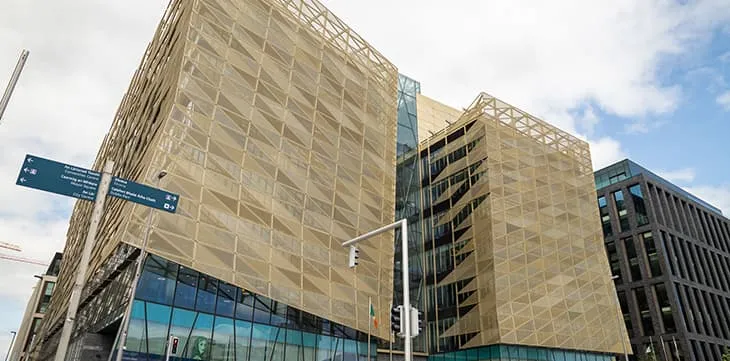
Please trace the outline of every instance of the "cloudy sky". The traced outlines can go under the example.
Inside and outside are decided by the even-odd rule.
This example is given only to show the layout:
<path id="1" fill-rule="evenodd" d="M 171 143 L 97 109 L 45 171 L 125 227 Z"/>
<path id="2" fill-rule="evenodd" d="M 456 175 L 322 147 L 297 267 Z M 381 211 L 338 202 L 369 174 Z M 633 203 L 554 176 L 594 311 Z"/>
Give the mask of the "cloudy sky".
<path id="1" fill-rule="evenodd" d="M 483 90 L 590 141 L 595 168 L 628 157 L 684 187 L 730 214 L 730 147 L 725 139 L 730 132 L 730 0 L 557 0 L 465 0 L 449 2 L 425 0 L 324 0 L 325 4 L 399 67 L 401 72 L 420 81 L 424 94 L 458 108 L 467 105 Z M 15 186 L 14 182 L 24 154 L 29 153 L 89 167 L 132 75 L 168 1 L 162 0 L 95 1 L 91 0 L 9 0 L 0 13 L 0 87 L 4 87 L 23 47 L 32 52 L 0 128 L 0 241 L 20 244 L 24 257 L 49 260 L 54 252 L 62 249 L 73 200 Z M 4 357 L 11 331 L 17 329 L 35 278 L 45 268 L 0 260 L 0 357 Z"/>

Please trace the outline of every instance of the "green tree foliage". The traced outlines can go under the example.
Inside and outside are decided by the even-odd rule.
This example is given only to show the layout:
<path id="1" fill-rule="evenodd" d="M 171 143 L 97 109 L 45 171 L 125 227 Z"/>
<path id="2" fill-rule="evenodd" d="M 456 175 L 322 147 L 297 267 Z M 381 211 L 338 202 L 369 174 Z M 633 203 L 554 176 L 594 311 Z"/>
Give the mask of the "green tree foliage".
<path id="1" fill-rule="evenodd" d="M 725 347 L 725 352 L 722 357 L 722 361 L 730 361 L 730 348 Z"/>

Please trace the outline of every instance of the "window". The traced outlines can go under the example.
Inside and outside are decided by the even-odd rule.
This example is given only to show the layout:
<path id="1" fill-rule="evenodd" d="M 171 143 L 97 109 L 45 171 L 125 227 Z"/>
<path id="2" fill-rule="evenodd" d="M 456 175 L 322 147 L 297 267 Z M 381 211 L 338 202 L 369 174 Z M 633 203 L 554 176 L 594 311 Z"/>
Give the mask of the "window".
<path id="1" fill-rule="evenodd" d="M 179 271 L 175 293 L 174 306 L 181 307 L 192 309 L 194 308 L 195 304 L 198 276 L 198 272 L 181 266 Z"/>
<path id="2" fill-rule="evenodd" d="M 610 216 L 608 207 L 605 196 L 602 196 L 598 198 L 599 209 L 602 223 L 604 236 L 607 237 L 612 235 L 612 230 Z"/>
<path id="3" fill-rule="evenodd" d="M 229 318 L 216 316 L 215 319 L 215 326 L 213 330 L 213 336 L 210 355 L 210 361 L 235 361 L 235 354 L 234 321 Z"/>
<path id="4" fill-rule="evenodd" d="M 617 248 L 614 241 L 606 242 L 606 251 L 608 256 L 611 269 L 612 276 L 617 276 L 619 277 L 615 280 L 616 284 L 621 284 L 623 283 L 620 266 L 619 256 L 617 252 Z"/>
<path id="5" fill-rule="evenodd" d="M 620 190 L 613 193 L 614 202 L 616 207 L 617 212 L 619 217 L 620 231 L 623 232 L 630 230 L 629 220 L 624 198 L 623 192 Z"/>
<path id="6" fill-rule="evenodd" d="M 634 185 L 629 188 L 634 206 L 636 217 L 637 226 L 642 226 L 648 224 L 649 222 L 645 201 L 639 184 Z"/>
<path id="7" fill-rule="evenodd" d="M 204 312 L 213 313 L 215 309 L 218 285 L 218 281 L 206 275 L 201 274 L 198 283 L 198 293 L 196 301 L 196 310 Z"/>
<path id="8" fill-rule="evenodd" d="M 630 313 L 626 296 L 626 293 L 623 291 L 618 291 L 617 294 L 619 301 L 620 306 L 622 313 L 623 319 L 625 323 L 629 338 L 634 338 L 633 326 L 632 325 Z"/>
<path id="9" fill-rule="evenodd" d="M 645 291 L 642 287 L 637 289 L 634 289 L 634 293 L 637 301 L 637 305 L 639 309 L 641 319 L 641 323 L 643 330 L 643 336 L 654 336 L 654 329 L 651 316 L 650 310 L 647 299 Z"/>
<path id="10" fill-rule="evenodd" d="M 163 304 L 171 305 L 173 301 L 177 272 L 177 265 L 162 258 L 152 255 L 150 255 L 146 260 L 144 269 L 140 277 L 136 298 Z"/>
<path id="11" fill-rule="evenodd" d="M 644 232 L 641 236 L 644 242 L 644 246 L 648 262 L 649 262 L 649 273 L 650 277 L 658 277 L 662 275 L 662 272 L 658 257 L 657 250 L 653 237 L 652 232 Z"/>
<path id="12" fill-rule="evenodd" d="M 642 279 L 641 270 L 639 265 L 639 261 L 634 243 L 632 237 L 627 238 L 623 239 L 626 249 L 626 253 L 628 257 L 632 281 L 639 281 Z"/>
<path id="13" fill-rule="evenodd" d="M 41 296 L 40 302 L 37 308 L 36 313 L 44 313 L 46 312 L 55 286 L 55 282 L 46 282 L 43 287 L 43 292 Z"/>
<path id="14" fill-rule="evenodd" d="M 221 281 L 218 290 L 218 294 L 216 310 L 216 314 L 225 316 L 229 317 L 233 317 L 234 313 L 236 298 L 236 287 L 225 283 Z"/>
<path id="15" fill-rule="evenodd" d="M 671 333 L 676 332 L 676 327 L 671 307 L 666 288 L 664 284 L 659 284 L 654 287 L 656 292 L 657 297 L 662 319 L 664 325 L 665 333 Z"/>

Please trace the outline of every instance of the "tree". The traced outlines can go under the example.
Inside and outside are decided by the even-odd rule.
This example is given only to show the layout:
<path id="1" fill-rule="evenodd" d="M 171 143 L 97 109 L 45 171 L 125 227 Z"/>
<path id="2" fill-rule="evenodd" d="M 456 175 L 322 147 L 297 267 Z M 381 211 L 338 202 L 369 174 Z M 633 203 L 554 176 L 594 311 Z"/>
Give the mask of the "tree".
<path id="1" fill-rule="evenodd" d="M 722 361 L 730 361 L 730 348 L 726 347 L 725 350 L 725 352 L 722 357 Z"/>
<path id="2" fill-rule="evenodd" d="M 646 352 L 646 353 L 638 357 L 638 361 L 657 361 L 656 357 L 653 353 L 649 352 Z M 723 361 L 725 361 L 724 359 Z"/>

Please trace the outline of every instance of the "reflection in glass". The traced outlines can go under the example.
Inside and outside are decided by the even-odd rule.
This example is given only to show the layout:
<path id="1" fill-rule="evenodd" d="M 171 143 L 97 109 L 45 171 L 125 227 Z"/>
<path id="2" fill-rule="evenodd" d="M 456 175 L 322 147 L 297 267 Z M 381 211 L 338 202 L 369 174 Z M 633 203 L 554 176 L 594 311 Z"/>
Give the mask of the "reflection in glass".
<path id="1" fill-rule="evenodd" d="M 623 232 L 630 230 L 629 220 L 624 198 L 623 192 L 620 190 L 613 193 L 614 202 L 619 217 L 620 231 Z"/>
<path id="2" fill-rule="evenodd" d="M 179 352 L 184 354 L 188 347 L 187 345 L 191 334 L 193 326 L 197 317 L 197 313 L 192 311 L 177 308 L 173 310 L 171 323 L 170 334 L 179 338 Z"/>
<path id="3" fill-rule="evenodd" d="M 175 293 L 174 306 L 183 307 L 193 309 L 195 304 L 198 276 L 198 272 L 185 267 L 181 265 L 177 280 L 177 287 Z"/>
<path id="4" fill-rule="evenodd" d="M 134 352 L 147 352 L 147 337 L 145 323 L 145 302 L 137 300 L 135 300 L 133 304 L 128 330 L 126 342 L 126 350 Z"/>
<path id="5" fill-rule="evenodd" d="M 656 246 L 653 237 L 652 232 L 646 232 L 641 235 L 642 239 L 643 237 L 646 255 L 649 263 L 650 275 L 652 277 L 657 277 L 662 276 L 662 272 L 661 267 L 659 263 L 659 259 Z"/>
<path id="6" fill-rule="evenodd" d="M 253 309 L 254 297 L 250 292 L 243 290 L 238 289 L 236 293 L 237 295 L 235 315 L 237 319 L 249 321 L 252 320 L 253 313 Z"/>
<path id="7" fill-rule="evenodd" d="M 639 309 L 641 320 L 641 324 L 644 332 L 644 336 L 654 336 L 654 329 L 647 299 L 645 291 L 643 288 L 633 290 L 637 301 L 637 305 Z"/>
<path id="8" fill-rule="evenodd" d="M 224 317 L 215 317 L 215 326 L 213 332 L 213 339 L 211 347 L 211 361 L 235 361 L 235 347 L 234 324 L 232 319 Z"/>
<path id="9" fill-rule="evenodd" d="M 676 327 L 673 316 L 671 307 L 666 288 L 664 284 L 659 284 L 655 286 L 657 298 L 664 326 L 665 332 L 670 333 L 676 332 Z"/>
<path id="10" fill-rule="evenodd" d="M 634 206 L 636 216 L 637 226 L 642 226 L 648 224 L 649 222 L 647 210 L 644 198 L 639 184 L 635 184 L 629 188 Z"/>
<path id="11" fill-rule="evenodd" d="M 612 235 L 612 229 L 609 211 L 607 202 L 605 196 L 598 197 L 599 210 L 602 223 L 603 231 L 604 236 L 607 237 Z"/>
<path id="12" fill-rule="evenodd" d="M 627 255 L 629 262 L 632 281 L 640 281 L 642 278 L 641 271 L 638 258 L 637 253 L 634 242 L 633 243 L 633 238 L 630 237 L 623 240 L 625 245 Z"/>
<path id="13" fill-rule="evenodd" d="M 177 276 L 177 265 L 157 256 L 150 255 L 145 262 L 144 270 L 140 277 L 137 290 L 136 297 L 137 298 L 162 304 L 172 304 L 175 287 L 175 280 Z"/>
<path id="14" fill-rule="evenodd" d="M 250 322 L 235 320 L 235 351 L 236 361 L 243 361 L 248 360 L 249 354 L 251 334 L 252 326 Z"/>
<path id="15" fill-rule="evenodd" d="M 212 278 L 206 275 L 201 274 L 198 281 L 198 293 L 196 303 L 196 310 L 204 312 L 213 313 L 215 309 L 216 299 L 218 284 L 218 280 Z"/>
<path id="16" fill-rule="evenodd" d="M 606 242 L 606 250 L 609 260 L 612 276 L 619 276 L 615 281 L 616 284 L 622 284 L 623 280 L 621 276 L 621 271 L 619 257 L 617 250 L 616 244 L 614 241 Z"/>
<path id="17" fill-rule="evenodd" d="M 168 333 L 168 326 L 170 322 L 171 307 L 149 302 L 146 305 L 146 325 L 148 348 L 148 353 L 160 355 L 164 355 Z"/>
<path id="18" fill-rule="evenodd" d="M 209 360 L 211 334 L 213 327 L 213 316 L 208 314 L 198 313 L 189 340 L 187 350 L 187 357 L 188 357 L 194 360 Z"/>
<path id="19" fill-rule="evenodd" d="M 218 290 L 218 296 L 216 310 L 216 314 L 231 317 L 233 317 L 234 313 L 236 297 L 236 287 L 226 283 L 220 282 Z"/>

